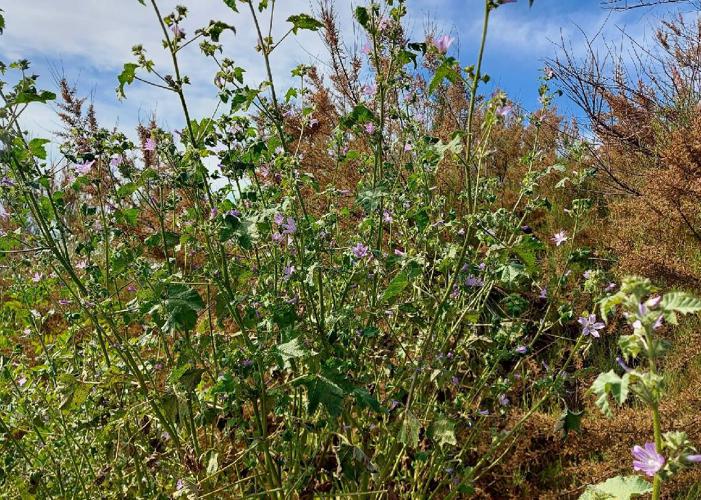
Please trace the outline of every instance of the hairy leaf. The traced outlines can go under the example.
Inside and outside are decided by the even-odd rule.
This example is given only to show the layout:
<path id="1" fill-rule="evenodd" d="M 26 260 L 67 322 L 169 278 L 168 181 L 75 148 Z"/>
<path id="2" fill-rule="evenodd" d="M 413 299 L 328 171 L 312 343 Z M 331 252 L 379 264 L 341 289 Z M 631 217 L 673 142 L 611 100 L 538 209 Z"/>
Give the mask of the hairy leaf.
<path id="1" fill-rule="evenodd" d="M 584 493 L 579 498 L 579 500 L 601 500 L 605 499 L 618 500 L 625 500 L 652 492 L 652 485 L 648 482 L 637 476 L 616 476 L 596 485 L 588 486 Z"/>

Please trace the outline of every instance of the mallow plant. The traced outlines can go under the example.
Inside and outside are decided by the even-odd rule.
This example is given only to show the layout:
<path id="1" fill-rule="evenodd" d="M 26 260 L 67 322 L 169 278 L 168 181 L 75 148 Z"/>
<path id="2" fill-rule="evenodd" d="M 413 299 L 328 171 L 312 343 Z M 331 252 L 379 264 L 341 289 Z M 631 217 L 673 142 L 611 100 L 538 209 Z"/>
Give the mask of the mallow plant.
<path id="1" fill-rule="evenodd" d="M 664 356 L 670 344 L 658 334 L 663 325 L 677 326 L 678 316 L 701 311 L 701 300 L 685 292 L 671 292 L 661 295 L 648 279 L 632 277 L 624 280 L 618 292 L 602 299 L 599 304 L 602 316 L 607 319 L 617 310 L 621 311 L 629 330 L 617 338 L 620 355 L 617 359 L 618 369 L 600 374 L 593 383 L 590 390 L 597 398 L 595 403 L 606 416 L 613 417 L 611 398 L 620 406 L 634 398 L 646 407 L 651 418 L 653 433 L 651 440 L 631 447 L 633 471 L 652 479 L 652 484 L 636 476 L 618 476 L 598 485 L 589 487 L 581 498 L 624 498 L 651 492 L 654 500 L 660 499 L 663 482 L 684 468 L 701 463 L 701 456 L 683 431 L 664 431 L 659 408 L 666 391 L 664 373 L 662 369 Z"/>
<path id="2" fill-rule="evenodd" d="M 281 89 L 273 71 L 278 46 L 302 31 L 324 33 L 332 43 L 337 34 L 328 16 L 323 22 L 304 12 L 279 21 L 276 0 L 222 0 L 242 29 L 254 30 L 264 81 L 250 81 L 224 42 L 237 30 L 230 22 L 212 21 L 205 27 L 191 27 L 186 6 L 164 13 L 156 0 L 138 0 L 162 37 L 165 63 L 138 44 L 117 80 L 117 95 L 126 99 L 133 85 L 147 85 L 165 94 L 182 112 L 182 125 L 169 132 L 153 121 L 132 132 L 104 128 L 68 87 L 62 87 L 61 117 L 68 126 L 58 137 L 59 161 L 49 161 L 49 139 L 30 137 L 20 125 L 27 107 L 55 100 L 54 93 L 40 90 L 27 60 L 1 66 L 0 99 L 0 253 L 3 277 L 0 331 L 0 482 L 11 497 L 285 498 L 326 495 L 371 498 L 453 498 L 469 496 L 515 446 L 529 417 L 556 404 L 578 374 L 574 367 L 605 329 L 594 315 L 575 315 L 610 285 L 580 237 L 590 220 L 591 200 L 583 197 L 591 177 L 575 144 L 557 142 L 555 159 L 545 153 L 543 130 L 552 97 L 547 73 L 540 83 L 541 110 L 520 114 L 502 91 L 487 96 L 479 91 L 490 78 L 482 71 L 490 17 L 513 1 L 484 0 L 482 37 L 474 64 L 463 68 L 453 54 L 450 34 L 411 41 L 403 25 L 408 6 L 400 0 L 356 6 L 353 14 L 362 35 L 360 53 L 349 60 L 336 45 L 332 52 L 342 86 L 335 101 L 310 66 L 295 67 L 289 88 Z M 630 374 L 603 385 L 639 389 L 655 409 L 659 388 L 653 364 L 662 344 L 650 343 L 659 310 L 668 322 L 697 304 L 685 296 L 668 295 L 658 302 L 647 302 L 625 355 L 651 354 L 651 374 Z M 494 160 L 495 135 L 509 123 L 530 132 L 514 165 L 524 172 L 509 195 Z M 195 109 L 188 99 L 189 79 L 182 54 L 197 50 L 217 67 L 212 79 L 216 110 Z M 666 459 L 656 478 L 693 459 L 692 449 L 679 437 L 670 436 L 655 447 Z M 617 297 L 626 304 L 634 286 L 627 283 Z M 557 228 L 535 225 L 545 217 Z"/>

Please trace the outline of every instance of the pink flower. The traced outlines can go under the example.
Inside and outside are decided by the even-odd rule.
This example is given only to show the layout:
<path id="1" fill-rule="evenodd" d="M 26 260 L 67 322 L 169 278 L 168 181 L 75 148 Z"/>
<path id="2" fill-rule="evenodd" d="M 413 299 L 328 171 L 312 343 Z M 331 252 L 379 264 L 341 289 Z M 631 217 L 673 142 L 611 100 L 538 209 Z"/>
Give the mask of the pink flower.
<path id="1" fill-rule="evenodd" d="M 371 83 L 363 86 L 362 89 L 363 94 L 368 97 L 371 98 L 375 95 L 377 91 L 377 87 L 375 83 Z"/>
<path id="2" fill-rule="evenodd" d="M 44 275 L 38 272 L 35 272 L 32 278 L 33 283 L 37 283 L 41 281 Z"/>
<path id="3" fill-rule="evenodd" d="M 364 125 L 364 129 L 367 134 L 374 134 L 374 133 L 376 129 L 375 125 L 371 122 L 369 122 Z"/>
<path id="4" fill-rule="evenodd" d="M 93 159 L 92 161 L 81 163 L 83 164 L 76 164 L 75 166 L 75 170 L 78 174 L 82 175 L 86 175 L 90 173 L 95 162 Z"/>
<path id="5" fill-rule="evenodd" d="M 634 470 L 643 472 L 650 477 L 654 476 L 665 464 L 665 458 L 657 452 L 655 444 L 651 442 L 648 442 L 642 447 L 638 445 L 634 446 L 632 450 L 632 454 L 634 459 L 633 464 Z"/>
<path id="6" fill-rule="evenodd" d="M 501 106 L 496 109 L 496 114 L 502 118 L 506 118 L 512 112 L 513 108 L 513 106 L 509 104 L 503 106 Z"/>
<path id="7" fill-rule="evenodd" d="M 455 39 L 448 35 L 444 35 L 432 41 L 437 50 L 442 54 L 446 54 L 451 46 Z"/>
<path id="8" fill-rule="evenodd" d="M 404 152 L 411 152 L 413 149 L 413 147 L 411 143 L 406 143 L 404 146 Z"/>
<path id="9" fill-rule="evenodd" d="M 372 50 L 372 48 L 369 42 L 366 42 L 361 49 L 361 52 L 366 55 L 368 56 L 371 54 Z"/>
<path id="10" fill-rule="evenodd" d="M 156 150 L 156 143 L 152 138 L 148 138 L 145 143 L 144 146 L 144 150 L 148 151 L 152 151 L 151 152 Z"/>
<path id="11" fill-rule="evenodd" d="M 124 159 L 122 156 L 118 156 L 113 158 L 110 160 L 110 166 L 114 168 L 116 168 L 120 166 L 124 161 Z"/>
<path id="12" fill-rule="evenodd" d="M 556 246 L 561 246 L 568 238 L 565 231 L 560 231 L 553 236 L 552 239 Z"/>
<path id="13" fill-rule="evenodd" d="M 184 30 L 182 30 L 177 24 L 173 24 L 170 28 L 176 40 L 178 40 L 184 38 L 186 34 Z"/>

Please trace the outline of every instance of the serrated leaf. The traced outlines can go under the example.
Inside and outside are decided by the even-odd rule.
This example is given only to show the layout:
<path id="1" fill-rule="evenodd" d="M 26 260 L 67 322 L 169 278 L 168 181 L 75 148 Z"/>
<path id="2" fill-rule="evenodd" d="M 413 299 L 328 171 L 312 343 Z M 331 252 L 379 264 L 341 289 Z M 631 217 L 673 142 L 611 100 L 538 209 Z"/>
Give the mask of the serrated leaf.
<path id="1" fill-rule="evenodd" d="M 188 391 L 193 391 L 201 381 L 201 377 L 204 371 L 203 369 L 193 367 L 189 364 L 185 364 L 178 367 L 172 371 L 168 379 L 170 383 L 179 385 Z"/>
<path id="2" fill-rule="evenodd" d="M 300 14 L 291 16 L 286 20 L 294 25 L 292 29 L 293 33 L 297 34 L 299 30 L 305 30 L 316 31 L 323 27 L 323 25 L 321 22 L 305 13 Z"/>
<path id="3" fill-rule="evenodd" d="M 30 141 L 28 145 L 32 155 L 43 160 L 46 160 L 47 156 L 46 150 L 44 146 L 50 142 L 50 140 L 46 139 L 39 138 L 35 138 Z"/>
<path id="4" fill-rule="evenodd" d="M 455 85 L 460 79 L 460 75 L 456 69 L 456 60 L 452 58 L 447 58 L 437 69 L 429 84 L 429 93 L 433 93 L 440 84 L 446 79 Z"/>
<path id="5" fill-rule="evenodd" d="M 233 11 L 238 13 L 239 12 L 236 5 L 236 0 L 223 0 L 225 5 L 226 5 L 233 10 Z"/>
<path id="6" fill-rule="evenodd" d="M 374 113 L 363 104 L 359 104 L 348 114 L 341 118 L 340 123 L 344 128 L 351 128 L 356 125 L 375 121 Z"/>
<path id="7" fill-rule="evenodd" d="M 300 383 L 307 388 L 308 404 L 308 412 L 310 415 L 316 412 L 320 404 L 324 406 L 327 411 L 330 415 L 335 417 L 341 414 L 343 407 L 344 391 L 336 384 L 330 380 L 320 375 L 310 375 Z"/>
<path id="8" fill-rule="evenodd" d="M 611 417 L 613 416 L 608 399 L 610 394 L 619 405 L 623 404 L 627 398 L 629 391 L 630 374 L 626 374 L 622 377 L 618 376 L 612 369 L 609 372 L 601 373 L 593 383 L 590 390 L 597 396 L 596 404 L 606 416 Z"/>
<path id="9" fill-rule="evenodd" d="M 399 437 L 399 441 L 406 445 L 414 448 L 418 445 L 420 429 L 421 426 L 419 421 L 411 411 L 407 411 L 403 417 L 400 429 Z"/>
<path id="10" fill-rule="evenodd" d="M 119 85 L 117 89 L 117 95 L 120 100 L 126 98 L 124 90 L 125 86 L 132 84 L 135 78 L 136 74 L 136 70 L 139 66 L 134 63 L 125 63 L 122 72 L 118 77 Z"/>
<path id="11" fill-rule="evenodd" d="M 388 302 L 400 295 L 409 284 L 408 275 L 403 271 L 396 275 L 393 279 L 389 284 L 387 288 L 383 294 L 382 299 L 384 302 Z"/>
<path id="12" fill-rule="evenodd" d="M 457 445 L 457 440 L 455 434 L 455 424 L 446 417 L 440 414 L 432 423 L 429 429 L 429 436 L 442 447 L 447 444 L 450 445 Z"/>
<path id="13" fill-rule="evenodd" d="M 581 428 L 581 421 L 584 413 L 583 411 L 577 412 L 572 411 L 567 408 L 562 414 L 555 425 L 555 430 L 562 433 L 563 437 L 567 437 L 570 431 L 579 431 Z"/>
<path id="14" fill-rule="evenodd" d="M 361 26 L 367 30 L 369 23 L 369 14 L 367 8 L 363 7 L 357 7 L 354 14 L 356 19 Z"/>
<path id="15" fill-rule="evenodd" d="M 164 308 L 166 315 L 166 328 L 172 331 L 187 331 L 191 330 L 195 327 L 197 320 L 198 312 L 204 308 L 204 303 L 201 297 L 197 291 L 182 284 L 169 284 L 166 289 L 166 297 L 164 303 Z"/>
<path id="16" fill-rule="evenodd" d="M 625 500 L 652 492 L 652 485 L 646 481 L 637 476 L 617 476 L 599 484 L 588 486 L 584 493 L 579 498 L 579 500 L 601 500 L 606 499 Z"/>
<path id="17" fill-rule="evenodd" d="M 666 311 L 672 311 L 684 314 L 688 314 L 701 311 L 701 300 L 688 293 L 682 292 L 672 292 L 664 295 L 661 302 L 662 309 Z"/>
<path id="18" fill-rule="evenodd" d="M 298 338 L 295 338 L 290 341 L 286 343 L 280 344 L 276 348 L 281 357 L 286 364 L 290 359 L 301 358 L 307 354 L 307 351 Z"/>

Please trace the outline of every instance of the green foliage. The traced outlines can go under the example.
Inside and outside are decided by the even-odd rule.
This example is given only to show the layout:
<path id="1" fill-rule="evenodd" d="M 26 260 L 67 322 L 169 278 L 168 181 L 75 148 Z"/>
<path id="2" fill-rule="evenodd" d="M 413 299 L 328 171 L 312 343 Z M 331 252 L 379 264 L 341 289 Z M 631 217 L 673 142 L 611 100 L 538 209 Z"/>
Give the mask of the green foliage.
<path id="1" fill-rule="evenodd" d="M 304 30 L 317 31 L 321 28 L 323 28 L 323 24 L 317 20 L 305 13 L 300 14 L 291 16 L 286 20 L 294 25 L 292 29 L 293 33 L 297 34 L 299 30 Z"/>
<path id="2" fill-rule="evenodd" d="M 204 303 L 199 293 L 186 285 L 180 284 L 168 284 L 165 288 L 164 308 L 165 318 L 165 328 L 172 331 L 188 331 L 194 329 L 197 321 L 198 314 L 204 307 Z"/>
<path id="3" fill-rule="evenodd" d="M 136 70 L 139 66 L 133 63 L 125 63 L 123 69 L 123 70 L 118 77 L 119 85 L 117 89 L 117 94 L 118 98 L 123 99 L 127 97 L 124 91 L 126 85 L 130 85 L 134 82 L 136 75 Z"/>
<path id="4" fill-rule="evenodd" d="M 588 486 L 584 493 L 580 495 L 579 500 L 626 500 L 652 492 L 652 485 L 637 476 L 616 476 L 596 485 Z"/>
<path id="5" fill-rule="evenodd" d="M 620 406 L 624 403 L 628 397 L 629 389 L 630 375 L 626 374 L 622 377 L 619 376 L 612 370 L 608 372 L 600 374 L 591 386 L 591 390 L 597 397 L 596 404 L 605 415 L 609 417 L 613 417 L 609 402 L 609 394 Z"/>

